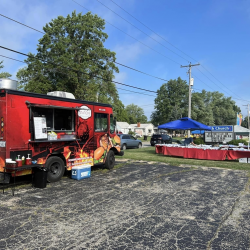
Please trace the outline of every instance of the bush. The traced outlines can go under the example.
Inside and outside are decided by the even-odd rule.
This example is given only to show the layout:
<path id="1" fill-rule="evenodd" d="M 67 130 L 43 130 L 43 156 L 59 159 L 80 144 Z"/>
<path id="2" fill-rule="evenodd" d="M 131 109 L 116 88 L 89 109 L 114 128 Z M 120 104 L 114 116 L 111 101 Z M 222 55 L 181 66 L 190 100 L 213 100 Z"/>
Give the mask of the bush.
<path id="1" fill-rule="evenodd" d="M 129 131 L 128 134 L 134 136 L 135 134 L 135 132 L 131 131 Z"/>
<path id="2" fill-rule="evenodd" d="M 199 138 L 194 139 L 193 143 L 194 141 L 194 144 L 200 145 L 201 144 L 205 144 L 203 138 L 199 137 Z"/>
<path id="3" fill-rule="evenodd" d="M 248 145 L 248 141 L 247 143 L 244 139 L 238 139 L 236 140 L 232 140 L 227 143 L 229 144 L 238 146 L 238 143 L 244 143 L 244 145 Z"/>

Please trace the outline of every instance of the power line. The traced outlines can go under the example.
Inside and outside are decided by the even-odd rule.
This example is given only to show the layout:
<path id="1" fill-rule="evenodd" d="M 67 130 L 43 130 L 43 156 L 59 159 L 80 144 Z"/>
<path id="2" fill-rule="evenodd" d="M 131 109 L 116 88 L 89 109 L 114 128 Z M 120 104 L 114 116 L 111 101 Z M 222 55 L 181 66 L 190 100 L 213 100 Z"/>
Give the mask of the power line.
<path id="1" fill-rule="evenodd" d="M 20 24 L 34 30 L 40 33 L 45 34 L 45 33 L 36 29 L 26 25 L 22 23 L 8 17 L 0 13 L 0 16 L 4 17 L 10 20 Z"/>
<path id="2" fill-rule="evenodd" d="M 229 98 L 236 100 L 247 102 L 250 102 L 249 100 L 239 99 L 240 98 L 235 98 L 229 95 L 229 97 L 227 96 L 224 97 Z M 201 82 L 203 83 L 214 91 L 214 89 L 213 89 L 207 84 L 203 81 L 193 74 L 195 77 L 197 79 Z M 197 90 L 199 89 L 194 88 L 192 88 Z M 203 90 L 198 90 L 200 91 L 201 91 Z"/>
<path id="3" fill-rule="evenodd" d="M 147 73 L 141 71 L 126 65 L 120 63 L 115 61 L 114 63 L 118 64 L 119 65 L 130 69 L 138 72 L 149 76 L 160 80 L 167 81 L 168 81 L 168 80 L 160 78 L 161 77 L 157 77 Z M 20 22 L 8 17 L 1 14 L 0 15 L 2 16 L 19 24 L 34 30 L 41 33 L 46 34 L 46 33 L 40 31 L 24 24 Z"/>
<path id="4" fill-rule="evenodd" d="M 137 93 L 143 95 L 151 96 L 155 97 L 156 96 L 146 94 L 144 93 L 136 92 L 128 90 L 123 89 L 118 87 L 115 88 L 127 91 L 134 93 Z M 2 57 L 12 60 L 28 64 L 24 61 L 23 61 L 9 57 L 2 55 L 0 55 Z M 250 101 L 236 98 L 230 97 L 233 99 L 246 102 L 250 102 Z M 70 77 L 72 76 L 70 76 L 66 73 L 57 69 L 56 70 L 56 71 L 66 75 Z M 211 88 L 211 87 L 197 77 L 195 77 L 209 87 Z M 202 91 L 202 90 L 196 88 L 192 88 L 195 90 Z M 20 54 L 27 56 L 29 56 L 25 54 L 20 52 Z M 141 105 L 144 106 L 150 106 L 151 104 L 147 105 Z M 12 50 L 10 51 L 14 52 L 16 51 Z M 1 45 L 0 47 L 2 47 Z M 157 93 L 156 91 L 155 93 Z M 153 103 L 152 105 L 154 105 Z"/>
<path id="5" fill-rule="evenodd" d="M 147 45 L 135 38 L 122 30 L 109 22 L 105 20 L 105 22 L 117 29 L 128 36 L 135 40 L 146 47 L 162 56 L 175 63 L 179 65 L 181 64 L 163 54 Z M 74 0 L 71 0 L 80 6 L 88 11 L 91 11 L 89 10 L 85 7 L 80 4 Z"/>
<path id="6" fill-rule="evenodd" d="M 135 93 L 141 94 L 144 95 L 156 97 L 153 95 L 149 95 L 144 93 L 138 92 L 133 91 L 124 89 L 122 88 L 117 87 L 117 89 L 119 89 L 130 92 Z"/>
<path id="7" fill-rule="evenodd" d="M 141 32 L 159 44 L 170 51 L 176 55 L 180 57 L 186 61 L 188 61 L 188 60 L 175 52 L 167 47 L 163 44 L 158 41 L 149 35 L 147 33 L 143 31 L 133 24 L 118 14 L 110 8 L 98 0 L 95 1 L 97 1 L 112 12 L 116 15 L 118 16 L 125 21 Z M 76 2 L 73 0 L 72 0 L 72 1 Z"/>
<path id="8" fill-rule="evenodd" d="M 143 95 L 151 96 L 156 97 L 153 95 L 149 95 L 144 93 L 138 92 L 133 91 L 124 89 L 122 88 L 117 87 L 115 88 L 130 92 L 135 93 L 137 93 Z M 16 61 L 23 63 L 24 63 L 28 64 L 26 62 L 19 60 L 9 57 L 2 55 L 0 55 L 2 57 L 8 58 L 8 59 Z M 119 94 L 121 94 L 120 92 Z"/>
<path id="9" fill-rule="evenodd" d="M 146 25 L 143 23 L 138 19 L 131 14 L 115 2 L 113 0 L 109 0 L 112 2 L 121 9 L 137 21 L 145 27 L 156 35 L 163 40 L 169 44 L 182 53 L 190 58 L 195 61 L 198 61 L 196 60 L 184 52 L 168 41 L 163 37 L 158 34 Z"/>
<path id="10" fill-rule="evenodd" d="M 141 88 L 126 84 L 111 80 L 107 79 L 97 76 L 93 76 L 93 77 L 104 80 L 105 81 L 107 81 L 122 85 L 133 88 L 149 92 L 156 93 L 158 92 L 150 90 L 149 90 Z M 34 58 L 44 62 L 48 63 L 46 60 L 43 60 L 38 58 L 34 56 L 28 55 L 24 53 L 17 51 L 1 46 L 0 47 L 1 48 L 2 48 L 6 50 L 12 51 L 12 52 L 20 54 L 25 56 Z M 88 73 L 84 72 L 70 68 L 66 67 L 62 67 L 67 69 L 69 69 L 75 72 L 79 72 L 86 75 L 91 75 Z M 49 63 L 50 63 L 57 66 L 59 66 L 54 63 L 50 62 Z"/>
<path id="11" fill-rule="evenodd" d="M 149 96 L 151 96 L 156 97 L 153 95 L 149 95 L 144 93 L 132 91 L 131 90 L 127 90 L 122 88 L 117 87 L 115 88 L 123 90 L 125 91 L 139 94 Z M 17 61 L 22 63 L 26 63 L 27 64 L 26 62 L 19 60 L 9 57 L 5 56 L 0 54 L 0 56 L 11 60 Z M 59 71 L 57 72 L 63 73 L 67 75 L 69 75 L 61 71 Z M 146 105 L 141 105 L 144 106 L 148 106 Z M 121 94 L 123 93 L 119 93 L 119 95 Z M 127 94 L 129 94 L 128 92 Z"/>
<path id="12" fill-rule="evenodd" d="M 106 21 L 108 23 L 120 31 L 124 33 L 142 44 L 152 50 L 159 54 L 176 63 L 179 64 L 173 60 L 167 57 L 161 53 L 155 50 L 131 36 L 117 27 L 110 23 Z M 24 26 L 43 34 L 47 34 L 34 28 L 30 26 L 24 24 L 18 21 L 6 16 L 2 14 L 0 14 L 1 16 L 17 23 Z M 113 62 L 122 66 L 138 72 L 164 81 L 169 81 L 158 77 L 156 77 L 151 75 L 133 68 L 122 64 L 117 62 Z M 203 66 L 201 65 L 205 70 L 209 73 L 218 81 L 224 86 L 227 87 L 219 81 L 216 77 Z M 225 90 L 223 89 L 215 83 L 208 77 L 205 74 L 199 70 L 199 71 L 217 86 L 223 90 L 224 92 Z M 88 11 L 90 11 L 85 7 L 73 0 L 71 1 L 73 1 L 80 6 Z M 141 23 L 141 22 L 126 11 L 123 9 L 126 12 L 134 18 L 139 22 Z M 155 32 L 148 27 L 142 23 L 142 24 L 156 34 Z M 111 1 L 116 4 L 116 5 L 122 9 L 121 7 L 117 5 L 114 1 L 110 0 Z M 242 99 L 233 98 L 232 96 L 232 99 L 240 100 Z M 20 54 L 27 56 L 27 55 L 20 52 Z M 209 85 L 206 84 L 208 87 L 212 89 Z M 169 42 L 163 38 L 166 42 Z M 180 50 L 181 52 L 185 54 L 185 53 Z M 234 92 L 229 89 L 229 91 Z M 105 7 L 106 7 L 109 9 L 106 5 Z M 171 44 L 171 45 L 175 47 L 175 46 Z M 177 47 L 175 48 L 179 50 Z M 196 61 L 198 60 L 193 59 Z M 97 0 L 98 2 L 100 1 L 98 0 Z M 187 53 L 186 55 L 188 56 Z M 190 55 L 189 57 L 191 58 Z M 13 52 L 15 52 L 14 50 Z M 16 60 L 15 58 L 14 60 Z"/>
<path id="13" fill-rule="evenodd" d="M 0 55 L 0 56 L 13 60 L 24 63 L 26 62 L 20 60 L 9 57 L 2 55 Z"/>
<path id="14" fill-rule="evenodd" d="M 168 80 L 157 77 L 146 73 L 138 70 L 130 67 L 117 62 L 114 62 L 117 64 L 130 69 L 138 72 L 144 74 L 155 78 L 160 80 L 167 81 L 168 81 Z"/>
<path id="15" fill-rule="evenodd" d="M 207 76 L 199 69 L 197 67 L 198 72 L 199 70 L 201 74 L 202 74 L 213 83 L 223 91 L 229 94 L 230 96 L 231 94 L 230 93 L 226 91 L 212 80 Z M 239 96 L 229 89 L 228 90 L 230 91 L 240 98 L 242 97 Z M 224 84 L 221 83 L 223 86 L 227 88 Z M 211 73 L 210 74 L 213 76 Z"/>
<path id="16" fill-rule="evenodd" d="M 193 58 L 184 52 L 168 41 L 163 37 L 158 34 L 146 25 L 123 8 L 115 2 L 113 0 L 109 0 L 112 2 L 121 9 L 137 21 L 149 30 L 159 37 L 172 46 L 187 56 L 195 61 L 197 61 L 197 60 Z M 146 33 L 142 31 L 134 25 L 122 17 L 118 14 L 102 3 L 98 0 L 96 0 L 108 9 L 124 20 L 126 21 L 134 27 L 135 27 L 143 33 L 147 35 Z M 229 89 L 220 81 L 209 71 L 203 66 L 201 65 L 207 72 L 211 75 L 221 84 L 225 87 L 231 92 L 240 98 L 242 97 L 239 96 Z M 210 79 L 198 69 L 201 73 L 205 76 L 217 86 L 222 89 L 222 90 L 226 92 L 226 91 L 219 86 Z"/>

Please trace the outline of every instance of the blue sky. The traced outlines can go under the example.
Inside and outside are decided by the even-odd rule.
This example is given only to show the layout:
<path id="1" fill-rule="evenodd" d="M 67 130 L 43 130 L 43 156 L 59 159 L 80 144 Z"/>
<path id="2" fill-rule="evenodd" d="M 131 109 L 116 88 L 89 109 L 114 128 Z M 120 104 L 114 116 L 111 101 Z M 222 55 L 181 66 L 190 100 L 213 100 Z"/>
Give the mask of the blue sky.
<path id="1" fill-rule="evenodd" d="M 109 37 L 104 45 L 109 49 L 116 52 L 117 62 L 166 80 L 181 78 L 188 81 L 187 68 L 181 68 L 180 65 L 194 64 L 200 62 L 200 66 L 192 68 L 192 75 L 194 79 L 194 89 L 198 92 L 203 89 L 210 91 L 218 91 L 232 97 L 241 109 L 244 116 L 248 115 L 246 106 L 250 101 L 250 0 L 155 0 L 74 0 L 86 8 L 85 9 L 70 0 L 55 0 L 51 1 L 29 0 L 1 0 L 0 5 L 0 13 L 39 30 L 47 23 L 59 15 L 65 16 L 75 10 L 84 14 L 88 10 L 98 15 L 107 21 L 105 31 Z M 0 16 L 0 45 L 25 53 L 30 52 L 35 53 L 38 40 L 43 35 Z M 144 109 L 145 114 L 149 119 L 154 107 L 155 94 L 117 85 L 119 93 L 121 101 L 126 105 L 133 103 Z M 123 67 L 119 66 L 120 73 L 115 75 L 115 81 L 155 91 L 165 82 L 139 73 Z M 0 60 L 4 60 L 4 71 L 10 72 L 15 80 L 16 71 L 26 65 L 21 63 L 6 59 L 0 56 Z M 20 60 L 25 60 L 25 56 L 19 55 L 0 48 L 0 55 L 8 56 Z M 129 92 L 126 90 L 141 92 L 149 95 L 143 95 Z M 125 13 L 118 5 L 129 13 Z"/>

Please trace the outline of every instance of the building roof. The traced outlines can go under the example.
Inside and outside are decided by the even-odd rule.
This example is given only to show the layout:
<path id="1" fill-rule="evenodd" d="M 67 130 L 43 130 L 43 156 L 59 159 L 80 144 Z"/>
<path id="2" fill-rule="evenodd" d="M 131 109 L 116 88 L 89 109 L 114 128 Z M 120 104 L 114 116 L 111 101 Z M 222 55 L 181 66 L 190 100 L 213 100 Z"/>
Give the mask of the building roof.
<path id="1" fill-rule="evenodd" d="M 154 128 L 153 124 L 149 123 L 150 124 L 140 124 L 140 127 L 137 126 L 137 124 L 130 124 L 131 128 L 139 128 L 137 129 L 143 128 L 141 129 L 146 128 L 149 126 L 153 126 Z"/>
<path id="2" fill-rule="evenodd" d="M 246 128 L 239 125 L 234 125 L 234 132 L 239 133 L 243 132 L 248 133 L 250 132 L 250 130 Z"/>
<path id="3" fill-rule="evenodd" d="M 131 126 L 126 122 L 117 122 L 117 126 L 118 124 L 119 128 L 124 129 L 128 128 Z"/>

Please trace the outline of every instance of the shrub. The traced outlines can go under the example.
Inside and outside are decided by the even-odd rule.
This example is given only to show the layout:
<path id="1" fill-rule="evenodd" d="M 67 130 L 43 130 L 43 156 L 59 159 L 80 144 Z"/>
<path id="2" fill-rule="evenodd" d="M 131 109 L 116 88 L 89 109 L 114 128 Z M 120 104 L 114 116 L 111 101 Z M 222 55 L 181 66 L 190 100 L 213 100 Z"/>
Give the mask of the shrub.
<path id="1" fill-rule="evenodd" d="M 205 144 L 203 138 L 201 137 L 194 139 L 193 143 L 194 141 L 194 144 L 200 145 L 201 144 Z"/>
<path id="2" fill-rule="evenodd" d="M 244 145 L 248 145 L 248 141 L 247 143 L 246 140 L 242 139 L 236 139 L 238 140 L 234 139 L 236 140 L 232 140 L 227 143 L 229 144 L 238 146 L 238 143 L 244 143 Z"/>
<path id="3" fill-rule="evenodd" d="M 135 132 L 131 131 L 129 131 L 128 134 L 134 136 L 135 134 Z"/>

